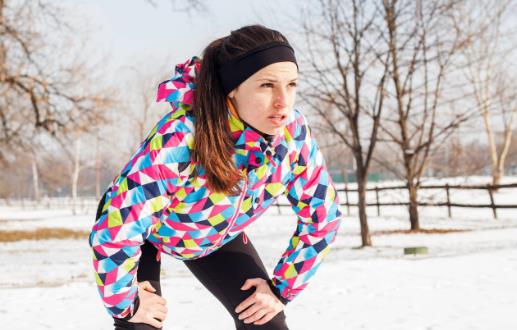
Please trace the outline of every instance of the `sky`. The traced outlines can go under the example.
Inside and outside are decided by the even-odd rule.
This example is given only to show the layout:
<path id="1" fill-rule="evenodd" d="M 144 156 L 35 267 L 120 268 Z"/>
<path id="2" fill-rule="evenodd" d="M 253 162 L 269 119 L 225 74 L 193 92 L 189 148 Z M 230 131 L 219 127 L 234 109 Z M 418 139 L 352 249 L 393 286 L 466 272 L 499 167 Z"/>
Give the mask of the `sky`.
<path id="1" fill-rule="evenodd" d="M 295 1 L 231 1 L 227 0 L 217 1 L 205 1 L 209 12 L 199 13 L 195 12 L 189 15 L 185 12 L 175 10 L 169 0 L 156 0 L 157 5 L 153 6 L 144 0 L 125 1 L 119 0 L 66 0 L 57 2 L 61 5 L 66 5 L 75 22 L 88 32 L 89 40 L 88 44 L 95 56 L 102 57 L 109 66 L 108 70 L 118 70 L 126 66 L 161 65 L 165 62 L 170 62 L 171 66 L 184 61 L 194 55 L 199 55 L 206 45 L 214 39 L 227 35 L 233 30 L 245 25 L 259 23 L 280 31 L 289 39 L 289 22 L 287 15 L 292 14 L 295 5 Z"/>

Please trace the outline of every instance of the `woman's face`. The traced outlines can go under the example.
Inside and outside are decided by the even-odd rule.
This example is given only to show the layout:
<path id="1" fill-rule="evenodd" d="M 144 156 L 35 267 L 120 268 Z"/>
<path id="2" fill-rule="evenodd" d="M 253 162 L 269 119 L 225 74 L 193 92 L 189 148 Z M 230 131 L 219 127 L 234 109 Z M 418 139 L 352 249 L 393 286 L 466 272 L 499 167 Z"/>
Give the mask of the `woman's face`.
<path id="1" fill-rule="evenodd" d="M 298 76 L 297 67 L 294 62 L 279 62 L 268 65 L 255 73 L 242 83 L 228 95 L 236 109 L 240 118 L 255 128 L 265 133 L 273 135 L 278 133 L 283 128 L 288 117 L 293 110 L 293 106 L 295 101 L 297 80 Z"/>

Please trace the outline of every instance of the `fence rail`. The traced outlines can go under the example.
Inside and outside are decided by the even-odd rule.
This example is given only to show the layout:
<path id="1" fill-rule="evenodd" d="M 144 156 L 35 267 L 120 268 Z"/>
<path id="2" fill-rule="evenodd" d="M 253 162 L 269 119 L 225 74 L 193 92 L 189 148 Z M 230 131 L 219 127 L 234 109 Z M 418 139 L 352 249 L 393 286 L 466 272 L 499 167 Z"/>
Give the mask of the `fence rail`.
<path id="1" fill-rule="evenodd" d="M 445 190 L 446 200 L 437 202 L 419 201 L 417 206 L 434 207 L 447 207 L 448 211 L 448 216 L 452 218 L 452 208 L 491 208 L 494 219 L 497 219 L 497 209 L 517 209 L 517 204 L 496 204 L 494 197 L 494 192 L 503 189 L 513 189 L 517 188 L 517 182 L 512 184 L 490 185 L 492 184 L 478 185 L 430 185 L 420 186 L 418 190 Z M 75 200 L 68 197 L 60 198 L 44 198 L 38 201 L 27 199 L 0 199 L 0 206 L 16 206 L 27 209 L 72 208 L 80 213 L 85 213 L 97 206 L 97 199 L 90 197 L 82 197 Z M 365 189 L 368 192 L 375 192 L 375 202 L 367 202 L 366 207 L 376 207 L 378 216 L 381 216 L 381 208 L 391 206 L 409 206 L 409 202 L 390 202 L 382 201 L 378 192 L 385 191 L 408 190 L 407 186 L 402 185 L 396 186 L 377 186 Z M 468 204 L 464 203 L 452 202 L 451 194 L 451 190 L 486 190 L 489 197 L 490 203 L 472 203 Z M 346 184 L 345 187 L 337 189 L 337 192 L 345 194 L 345 200 L 341 202 L 341 206 L 346 206 L 349 215 L 351 207 L 358 207 L 358 203 L 352 203 L 349 197 L 349 193 L 358 193 L 358 188 L 349 188 Z M 291 207 L 291 204 L 277 202 L 275 205 L 279 214 L 281 214 L 281 207 Z"/>
<path id="2" fill-rule="evenodd" d="M 436 207 L 447 207 L 449 219 L 452 217 L 452 207 L 467 208 L 488 208 L 492 209 L 493 217 L 497 220 L 497 209 L 517 209 L 517 204 L 496 204 L 494 198 L 494 192 L 500 189 L 517 188 L 517 182 L 512 184 L 490 185 L 492 184 L 478 185 L 452 185 L 448 184 L 442 185 L 432 185 L 420 186 L 418 190 L 437 190 L 444 189 L 446 194 L 446 201 L 438 202 L 431 202 L 419 201 L 417 206 Z M 487 190 L 490 199 L 490 203 L 475 203 L 467 204 L 463 203 L 451 202 L 451 190 Z M 408 190 L 408 186 L 403 185 L 398 186 L 376 187 L 367 188 L 366 192 L 375 192 L 375 202 L 364 204 L 368 207 L 377 207 L 377 216 L 381 216 L 381 207 L 392 206 L 409 206 L 410 202 L 381 202 L 379 195 L 380 191 Z M 337 192 L 341 192 L 345 194 L 345 201 L 340 204 L 346 206 L 348 214 L 350 214 L 350 207 L 358 207 L 358 203 L 350 203 L 349 193 L 354 193 L 358 192 L 358 188 L 350 188 L 346 186 L 337 190 Z M 276 205 L 279 213 L 281 213 L 280 207 L 291 206 L 288 204 L 277 203 Z"/>

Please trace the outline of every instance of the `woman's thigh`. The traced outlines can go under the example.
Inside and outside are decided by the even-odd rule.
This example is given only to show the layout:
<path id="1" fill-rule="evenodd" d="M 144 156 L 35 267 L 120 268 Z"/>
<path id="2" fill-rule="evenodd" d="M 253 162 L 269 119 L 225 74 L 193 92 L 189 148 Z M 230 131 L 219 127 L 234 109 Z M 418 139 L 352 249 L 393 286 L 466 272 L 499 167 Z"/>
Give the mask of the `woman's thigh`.
<path id="1" fill-rule="evenodd" d="M 238 319 L 238 314 L 234 312 L 237 306 L 254 292 L 254 287 L 248 290 L 240 290 L 245 281 L 250 278 L 258 278 L 269 279 L 267 272 L 257 252 L 248 238 L 247 244 L 243 242 L 243 232 L 233 240 L 209 255 L 199 259 L 183 261 L 190 270 L 200 281 L 225 307 L 233 318 L 236 326 L 237 330 L 251 329 L 274 330 L 284 330 L 288 329 L 284 312 L 278 313 L 274 318 L 264 325 L 260 325 L 246 324 Z"/>

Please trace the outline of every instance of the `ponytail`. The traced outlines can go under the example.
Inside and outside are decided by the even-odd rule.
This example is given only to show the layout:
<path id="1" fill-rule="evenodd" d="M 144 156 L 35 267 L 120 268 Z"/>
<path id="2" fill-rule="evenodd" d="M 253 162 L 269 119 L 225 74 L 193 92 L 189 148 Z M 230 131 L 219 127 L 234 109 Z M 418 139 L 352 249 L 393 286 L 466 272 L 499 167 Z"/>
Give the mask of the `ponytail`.
<path id="1" fill-rule="evenodd" d="M 239 193 L 237 182 L 242 178 L 240 173 L 233 163 L 233 152 L 234 144 L 231 138 L 228 121 L 228 110 L 222 85 L 217 75 L 219 48 L 224 39 L 216 39 L 204 51 L 198 79 L 193 110 L 196 121 L 194 145 L 194 159 L 205 167 L 207 184 L 210 189 L 230 195 Z"/>

